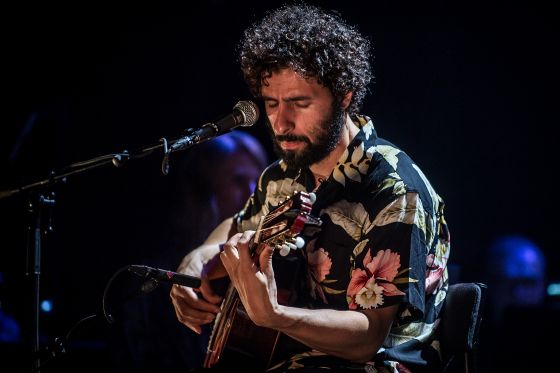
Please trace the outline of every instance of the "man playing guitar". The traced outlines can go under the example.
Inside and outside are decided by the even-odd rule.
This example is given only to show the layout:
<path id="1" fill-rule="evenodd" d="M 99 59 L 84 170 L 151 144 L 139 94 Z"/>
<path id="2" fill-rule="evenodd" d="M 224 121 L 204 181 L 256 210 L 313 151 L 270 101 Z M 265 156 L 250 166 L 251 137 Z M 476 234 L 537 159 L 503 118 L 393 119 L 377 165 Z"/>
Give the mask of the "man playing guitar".
<path id="1" fill-rule="evenodd" d="M 201 333 L 201 325 L 212 323 L 221 312 L 222 297 L 213 291 L 211 279 L 228 276 L 248 317 L 257 326 L 278 331 L 305 346 L 305 351 L 268 363 L 269 371 L 318 371 L 327 367 L 339 371 L 391 372 L 435 368 L 439 363 L 438 344 L 434 333 L 448 285 L 446 264 L 449 254 L 449 236 L 443 213 L 443 202 L 418 166 L 400 148 L 377 136 L 371 119 L 358 113 L 371 78 L 369 42 L 337 16 L 312 6 L 297 5 L 278 8 L 246 31 L 240 50 L 241 66 L 245 79 L 255 96 L 263 101 L 274 144 L 280 159 L 263 171 L 257 188 L 242 211 L 221 223 L 201 246 L 187 255 L 179 267 L 179 271 L 203 279 L 199 290 L 174 285 L 171 296 L 179 321 L 197 333 Z M 277 251 L 270 245 L 260 245 L 255 235 L 263 219 L 297 192 L 316 193 L 311 214 L 322 221 L 320 227 L 305 233 L 306 241 L 299 251 L 306 261 L 308 275 L 304 275 L 297 305 L 282 304 L 278 299 L 278 288 L 272 259 Z M 206 366 L 213 369 L 245 371 L 243 367 L 232 366 L 225 362 Z"/>

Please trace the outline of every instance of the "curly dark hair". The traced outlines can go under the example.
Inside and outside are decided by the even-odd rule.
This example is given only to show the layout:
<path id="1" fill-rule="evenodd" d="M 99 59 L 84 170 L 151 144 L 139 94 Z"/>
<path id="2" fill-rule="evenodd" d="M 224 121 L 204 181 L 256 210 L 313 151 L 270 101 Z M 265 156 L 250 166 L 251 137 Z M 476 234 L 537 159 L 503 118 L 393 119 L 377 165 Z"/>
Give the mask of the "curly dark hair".
<path id="1" fill-rule="evenodd" d="M 353 98 L 348 110 L 350 115 L 357 114 L 368 90 L 367 86 L 372 77 L 370 65 L 370 42 L 353 27 L 345 23 L 338 15 L 330 14 L 315 6 L 298 4 L 299 5 L 287 5 L 268 13 L 263 19 L 246 30 L 239 47 L 240 66 L 245 79 L 251 91 L 256 97 L 260 97 L 261 88 L 271 74 L 281 68 L 291 68 L 305 78 L 317 78 L 319 82 L 331 90 L 334 97 L 340 101 L 348 91 L 353 91 Z"/>

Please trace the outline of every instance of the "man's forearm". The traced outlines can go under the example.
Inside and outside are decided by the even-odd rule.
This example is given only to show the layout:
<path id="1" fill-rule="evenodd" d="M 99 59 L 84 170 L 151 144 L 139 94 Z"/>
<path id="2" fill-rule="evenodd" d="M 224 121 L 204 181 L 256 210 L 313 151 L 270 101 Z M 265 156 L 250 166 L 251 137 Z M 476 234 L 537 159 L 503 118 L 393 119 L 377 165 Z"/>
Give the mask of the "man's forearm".
<path id="1" fill-rule="evenodd" d="M 193 269 L 195 271 L 202 272 L 202 268 L 189 268 L 189 267 L 203 265 L 204 267 L 204 274 L 210 279 L 227 276 L 227 274 L 219 258 L 220 248 L 220 244 L 223 244 L 228 238 L 231 233 L 233 224 L 233 220 L 230 218 L 223 221 L 219 226 L 215 228 L 203 244 L 192 251 L 184 257 L 178 269 L 179 272 L 186 272 L 191 273 Z"/>
<path id="2" fill-rule="evenodd" d="M 397 305 L 378 310 L 354 311 L 342 311 L 325 309 L 315 310 L 279 306 L 278 313 L 273 319 L 276 324 L 270 326 L 313 348 L 326 353 L 354 361 L 364 362 L 370 360 L 380 348 L 390 329 L 391 323 L 396 313 Z"/>

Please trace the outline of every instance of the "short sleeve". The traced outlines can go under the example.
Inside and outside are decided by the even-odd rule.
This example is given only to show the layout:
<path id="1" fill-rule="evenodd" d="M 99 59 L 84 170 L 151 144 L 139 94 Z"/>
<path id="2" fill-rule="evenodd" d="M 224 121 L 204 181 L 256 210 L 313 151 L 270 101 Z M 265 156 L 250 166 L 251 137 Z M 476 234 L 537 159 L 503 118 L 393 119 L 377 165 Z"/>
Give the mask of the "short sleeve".
<path id="1" fill-rule="evenodd" d="M 347 291 L 347 298 L 350 309 L 368 309 L 385 307 L 403 302 L 407 304 L 413 318 L 418 319 L 423 316 L 424 304 L 424 290 L 426 258 L 426 246 L 424 234 L 425 214 L 421 201 L 417 193 L 410 192 L 397 196 L 378 212 L 371 222 L 366 222 L 361 240 L 354 250 L 352 257 L 352 266 L 351 277 Z"/>

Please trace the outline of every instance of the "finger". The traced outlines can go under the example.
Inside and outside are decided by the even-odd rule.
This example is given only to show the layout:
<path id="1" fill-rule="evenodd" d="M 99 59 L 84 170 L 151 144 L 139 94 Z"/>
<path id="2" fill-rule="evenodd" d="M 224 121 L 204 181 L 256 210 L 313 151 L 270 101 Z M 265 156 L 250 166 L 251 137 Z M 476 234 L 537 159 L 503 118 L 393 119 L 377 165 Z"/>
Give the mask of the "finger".
<path id="1" fill-rule="evenodd" d="M 233 265 L 231 261 L 231 254 L 227 255 L 229 254 L 224 250 L 224 251 L 220 253 L 220 258 L 224 267 L 230 278 L 232 277 L 233 273 Z"/>
<path id="2" fill-rule="evenodd" d="M 248 248 L 251 246 L 253 238 L 255 234 L 255 231 L 248 230 L 248 231 L 243 232 L 237 242 L 237 247 L 241 247 Z"/>
<path id="3" fill-rule="evenodd" d="M 206 324 L 210 322 L 216 318 L 216 314 L 208 312 L 203 312 L 192 309 L 190 309 L 187 314 L 184 309 L 176 308 L 175 311 L 177 318 L 183 323 L 187 323 L 191 325 L 197 325 Z"/>
<path id="4" fill-rule="evenodd" d="M 186 323 L 182 323 L 197 334 L 200 335 L 202 334 L 202 328 L 200 326 L 196 325 L 190 325 Z"/>
<path id="5" fill-rule="evenodd" d="M 199 319 L 188 316 L 182 316 L 178 314 L 177 313 L 177 317 L 181 324 L 183 324 L 196 333 L 200 335 L 202 331 L 201 325 L 210 323 L 213 319 L 214 318 L 203 319 Z"/>
<path id="6" fill-rule="evenodd" d="M 175 285 L 171 287 L 170 293 L 170 297 L 171 297 L 173 301 L 181 302 L 185 302 L 189 303 L 192 299 L 193 301 L 198 298 L 193 289 L 183 287 L 179 285 L 175 284 Z"/>
<path id="7" fill-rule="evenodd" d="M 239 233 L 230 238 L 222 247 L 223 248 L 220 254 L 223 263 L 223 260 L 224 256 L 228 258 L 232 262 L 239 259 L 238 248 L 237 249 L 238 242 L 242 235 L 243 234 Z M 224 255 L 221 254 L 226 254 Z"/>
<path id="8" fill-rule="evenodd" d="M 235 272 L 239 262 L 239 256 L 237 248 L 232 243 L 228 241 L 228 243 L 224 245 L 224 250 L 220 254 L 220 259 L 222 264 L 230 278 L 234 278 Z"/>
<path id="9" fill-rule="evenodd" d="M 264 245 L 264 247 L 259 257 L 259 263 L 261 271 L 267 275 L 267 277 L 274 276 L 274 272 L 272 263 L 272 259 L 274 252 L 274 248 L 270 246 L 266 245 Z"/>
<path id="10" fill-rule="evenodd" d="M 176 316 L 179 322 L 183 324 L 196 333 L 201 335 L 201 325 L 209 323 L 216 317 L 212 314 L 208 314 L 202 317 L 196 317 L 183 314 L 179 308 L 175 308 Z"/>
<path id="11" fill-rule="evenodd" d="M 208 302 L 205 298 L 199 298 L 196 294 L 193 289 L 180 286 L 181 285 L 174 285 L 170 293 L 175 308 L 184 308 L 193 309 L 216 313 L 220 312 L 220 308 L 216 304 Z M 201 291 L 207 291 L 202 289 L 201 289 Z"/>
<path id="12" fill-rule="evenodd" d="M 200 325 L 209 323 L 216 318 L 216 314 L 211 312 L 206 312 L 202 310 L 190 307 L 185 303 L 181 301 L 186 298 L 180 298 L 172 297 L 172 301 L 177 319 L 182 323 L 198 334 L 200 334 L 201 330 Z"/>
<path id="13" fill-rule="evenodd" d="M 253 238 L 256 232 L 252 231 L 245 231 L 239 239 L 237 243 L 237 248 L 239 253 L 239 257 L 242 262 L 248 263 L 252 264 L 250 249 L 253 243 Z"/>
<path id="14" fill-rule="evenodd" d="M 224 244 L 223 245 L 223 252 L 232 253 L 237 250 L 237 245 L 238 247 L 239 241 L 243 235 L 242 233 L 238 233 L 234 235 Z"/>
<path id="15" fill-rule="evenodd" d="M 239 260 L 239 253 L 237 247 L 238 242 L 242 235 L 241 233 L 237 233 L 230 238 L 222 247 L 222 250 L 220 254 L 220 259 L 230 278 L 234 278 L 236 268 L 237 268 Z"/>

